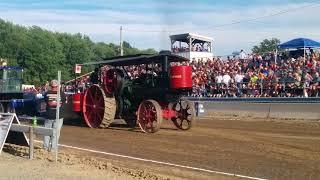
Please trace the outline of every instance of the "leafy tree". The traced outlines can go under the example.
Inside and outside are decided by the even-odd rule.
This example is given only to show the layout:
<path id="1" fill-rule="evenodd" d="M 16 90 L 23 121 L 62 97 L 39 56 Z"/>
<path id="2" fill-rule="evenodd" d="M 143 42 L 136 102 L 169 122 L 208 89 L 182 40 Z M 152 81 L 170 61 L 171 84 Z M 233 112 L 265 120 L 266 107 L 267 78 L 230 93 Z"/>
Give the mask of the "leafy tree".
<path id="1" fill-rule="evenodd" d="M 130 49 L 133 48 L 130 44 L 131 43 L 129 43 L 125 41 L 123 41 L 123 47 L 126 48 Z"/>
<path id="2" fill-rule="evenodd" d="M 93 45 L 94 60 L 98 60 L 107 58 L 112 57 L 117 55 L 117 52 L 115 48 L 109 44 L 106 44 L 102 42 L 100 42 Z"/>
<path id="3" fill-rule="evenodd" d="M 28 34 L 28 38 L 26 42 L 26 50 L 25 50 L 28 54 L 28 59 L 26 59 L 24 66 L 26 72 L 24 78 L 27 83 L 32 83 L 38 85 L 43 83 L 48 80 L 56 78 L 56 74 L 59 69 L 64 65 L 63 58 L 64 60 L 63 48 L 62 44 L 58 40 L 54 34 L 48 31 L 45 31 L 38 27 L 34 26 L 29 29 Z"/>
<path id="4" fill-rule="evenodd" d="M 120 53 L 120 46 L 112 43 L 107 44 L 103 42 L 93 43 L 88 36 L 79 33 L 75 34 L 51 32 L 36 26 L 26 28 L 0 19 L 0 57 L 8 59 L 9 65 L 17 65 L 24 68 L 24 83 L 39 85 L 56 77 L 58 69 L 62 71 L 62 79 L 66 80 L 71 79 L 74 75 L 74 65 L 92 61 L 98 61 L 107 58 L 119 55 Z M 124 55 L 130 55 L 140 53 L 155 53 L 157 52 L 153 49 L 140 50 L 131 46 L 128 42 L 123 42 L 124 51 Z M 88 66 L 83 68 L 84 73 L 91 71 L 93 67 Z"/>
<path id="5" fill-rule="evenodd" d="M 64 55 L 62 68 L 64 69 L 62 74 L 64 79 L 70 79 L 73 75 L 73 69 L 75 64 L 79 64 L 91 61 L 93 56 L 92 50 L 93 43 L 86 38 L 86 36 L 84 36 L 78 33 L 78 34 L 73 35 L 65 33 L 57 33 L 56 35 L 59 41 L 63 47 L 63 53 Z"/>
<path id="6" fill-rule="evenodd" d="M 253 53 L 257 53 L 262 54 L 273 51 L 276 49 L 277 45 L 281 44 L 280 43 L 280 40 L 276 38 L 271 38 L 273 39 L 266 39 L 261 42 L 260 43 L 260 44 L 253 47 L 252 50 Z"/>
<path id="7" fill-rule="evenodd" d="M 157 51 L 151 48 L 146 49 L 139 51 L 144 54 L 156 54 L 157 52 Z"/>

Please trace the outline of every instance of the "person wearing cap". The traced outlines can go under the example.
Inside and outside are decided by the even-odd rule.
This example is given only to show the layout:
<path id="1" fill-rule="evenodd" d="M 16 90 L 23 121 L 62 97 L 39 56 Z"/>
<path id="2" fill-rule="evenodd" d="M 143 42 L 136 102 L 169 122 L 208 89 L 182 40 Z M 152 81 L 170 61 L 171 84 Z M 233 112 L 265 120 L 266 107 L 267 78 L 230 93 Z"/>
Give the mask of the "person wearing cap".
<path id="1" fill-rule="evenodd" d="M 45 127 L 50 128 L 52 128 L 58 125 L 61 129 L 62 124 L 62 120 L 61 122 L 60 120 L 61 124 L 57 124 L 56 121 L 56 114 L 57 108 L 58 102 L 57 104 L 58 90 L 58 81 L 56 80 L 52 80 L 50 83 L 50 88 L 45 94 L 46 110 L 45 119 Z M 55 139 L 57 137 L 53 136 L 44 136 L 44 148 L 49 149 L 47 150 L 55 149 L 54 145 Z M 60 105 L 59 118 L 62 119 L 63 119 L 63 106 L 62 106 L 66 100 L 66 98 L 63 92 L 60 89 Z"/>

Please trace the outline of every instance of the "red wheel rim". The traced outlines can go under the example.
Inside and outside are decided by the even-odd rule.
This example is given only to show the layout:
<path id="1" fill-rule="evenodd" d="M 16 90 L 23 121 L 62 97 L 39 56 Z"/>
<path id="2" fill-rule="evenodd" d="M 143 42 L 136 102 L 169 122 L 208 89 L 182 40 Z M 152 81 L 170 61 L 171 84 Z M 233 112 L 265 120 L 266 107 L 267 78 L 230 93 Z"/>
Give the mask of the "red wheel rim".
<path id="1" fill-rule="evenodd" d="M 142 131 L 148 133 L 152 133 L 158 131 L 159 127 L 161 123 L 161 118 L 162 118 L 160 114 L 161 108 L 159 111 L 160 105 L 154 103 L 153 101 L 149 100 L 141 103 L 138 110 L 138 123 Z"/>
<path id="2" fill-rule="evenodd" d="M 104 97 L 103 93 L 104 93 L 102 89 L 98 86 L 97 85 L 93 85 L 86 91 L 83 100 L 83 113 L 84 119 L 87 125 L 92 128 L 98 128 L 101 123 L 103 119 L 105 111 Z"/>

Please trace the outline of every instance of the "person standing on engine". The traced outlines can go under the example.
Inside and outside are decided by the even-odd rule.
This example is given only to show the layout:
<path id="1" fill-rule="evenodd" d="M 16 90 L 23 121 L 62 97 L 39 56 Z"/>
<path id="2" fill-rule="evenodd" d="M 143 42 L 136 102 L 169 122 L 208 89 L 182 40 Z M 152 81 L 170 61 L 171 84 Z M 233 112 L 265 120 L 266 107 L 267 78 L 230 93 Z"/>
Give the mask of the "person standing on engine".
<path id="1" fill-rule="evenodd" d="M 50 128 L 59 127 L 59 129 L 62 127 L 62 120 L 58 121 L 61 122 L 61 123 L 57 124 L 56 119 L 57 104 L 58 88 L 58 81 L 53 79 L 50 83 L 50 88 L 45 94 L 46 109 L 46 113 L 45 118 L 46 118 L 45 123 L 45 127 Z M 44 136 L 44 148 L 49 150 L 57 148 L 55 146 L 54 148 L 54 143 L 56 140 L 55 134 L 54 136 Z M 62 106 L 66 100 L 64 93 L 60 91 L 60 107 L 59 118 L 63 120 L 63 108 Z"/>
<path id="2" fill-rule="evenodd" d="M 94 72 L 91 73 L 90 78 L 90 82 L 94 84 L 99 84 L 100 80 L 99 82 L 99 68 L 95 68 Z"/>

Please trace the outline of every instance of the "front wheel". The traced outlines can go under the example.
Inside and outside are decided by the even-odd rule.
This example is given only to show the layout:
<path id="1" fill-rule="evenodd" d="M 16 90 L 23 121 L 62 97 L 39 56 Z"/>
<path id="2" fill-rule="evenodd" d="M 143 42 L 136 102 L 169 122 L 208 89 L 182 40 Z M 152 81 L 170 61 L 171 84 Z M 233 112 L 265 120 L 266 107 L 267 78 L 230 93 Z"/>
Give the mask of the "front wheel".
<path id="1" fill-rule="evenodd" d="M 183 130 L 187 130 L 191 128 L 194 122 L 195 118 L 195 110 L 193 105 L 189 100 L 182 98 L 178 100 L 178 102 L 169 104 L 169 108 L 175 111 L 177 115 L 178 116 L 174 117 L 171 119 L 176 127 L 179 129 Z"/>

